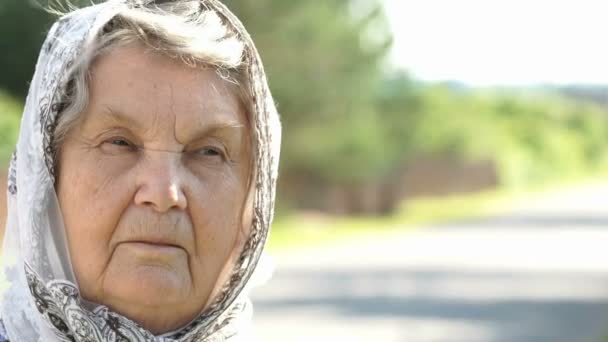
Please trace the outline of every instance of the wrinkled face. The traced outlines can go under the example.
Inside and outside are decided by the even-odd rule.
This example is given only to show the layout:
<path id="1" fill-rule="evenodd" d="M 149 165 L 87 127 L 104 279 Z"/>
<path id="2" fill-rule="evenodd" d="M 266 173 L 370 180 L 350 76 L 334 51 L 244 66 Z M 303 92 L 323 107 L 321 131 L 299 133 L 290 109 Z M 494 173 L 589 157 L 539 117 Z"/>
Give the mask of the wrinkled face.
<path id="1" fill-rule="evenodd" d="M 104 304 L 124 315 L 139 316 L 139 311 L 160 308 L 171 311 L 186 323 L 203 309 L 218 280 L 239 253 L 250 223 L 245 206 L 251 169 L 251 144 L 248 132 L 248 120 L 233 85 L 220 78 L 213 69 L 189 68 L 164 56 L 148 52 L 138 46 L 118 48 L 98 59 L 92 67 L 90 102 L 78 125 L 69 132 L 61 147 L 57 190 L 66 228 L 73 267 L 83 297 L 94 302 Z"/>

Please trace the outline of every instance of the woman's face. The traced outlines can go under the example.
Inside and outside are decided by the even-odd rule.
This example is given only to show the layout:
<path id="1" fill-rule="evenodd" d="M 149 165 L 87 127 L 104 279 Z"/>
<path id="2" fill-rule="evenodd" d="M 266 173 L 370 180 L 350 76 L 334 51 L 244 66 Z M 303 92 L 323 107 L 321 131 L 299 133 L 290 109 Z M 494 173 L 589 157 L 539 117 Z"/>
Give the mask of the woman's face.
<path id="1" fill-rule="evenodd" d="M 74 271 L 83 297 L 93 302 L 100 303 L 133 319 L 152 331 L 161 332 L 179 327 L 197 316 L 207 303 L 219 279 L 224 277 L 238 253 L 251 224 L 249 205 L 245 205 L 251 168 L 251 146 L 246 115 L 233 85 L 224 80 L 211 68 L 189 68 L 167 57 L 146 51 L 140 46 L 120 47 L 98 59 L 91 68 L 90 101 L 78 125 L 69 132 L 60 150 L 57 190 L 66 228 Z"/>

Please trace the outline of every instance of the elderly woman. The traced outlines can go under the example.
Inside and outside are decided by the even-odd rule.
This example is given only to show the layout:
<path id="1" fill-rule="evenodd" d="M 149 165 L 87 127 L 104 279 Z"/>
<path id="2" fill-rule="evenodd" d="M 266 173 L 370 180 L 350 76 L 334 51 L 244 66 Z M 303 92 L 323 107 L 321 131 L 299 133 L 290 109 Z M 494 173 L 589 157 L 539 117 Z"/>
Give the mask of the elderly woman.
<path id="1" fill-rule="evenodd" d="M 7 285 L 1 304 L 0 341 L 22 342 L 49 341 L 214 341 L 248 339 L 243 331 L 252 310 L 246 295 L 265 243 L 272 218 L 279 152 L 280 125 L 258 53 L 240 21 L 217 0 L 163 1 L 112 0 L 68 13 L 53 26 L 43 46 L 26 103 L 18 144 L 9 171 L 8 219 L 2 259 Z"/>

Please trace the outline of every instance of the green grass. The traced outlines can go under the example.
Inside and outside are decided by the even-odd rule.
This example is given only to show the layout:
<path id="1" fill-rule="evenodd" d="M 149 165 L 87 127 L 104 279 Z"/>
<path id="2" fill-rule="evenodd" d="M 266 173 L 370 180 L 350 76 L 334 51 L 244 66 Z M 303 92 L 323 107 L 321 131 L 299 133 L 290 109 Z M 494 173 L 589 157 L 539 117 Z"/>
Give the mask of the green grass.
<path id="1" fill-rule="evenodd" d="M 273 224 L 268 247 L 270 251 L 283 251 L 307 246 L 331 243 L 347 239 L 362 238 L 384 234 L 388 235 L 409 230 L 417 229 L 422 226 L 484 216 L 493 214 L 508 206 L 516 195 L 502 190 L 496 190 L 472 194 L 458 195 L 439 198 L 422 198 L 407 202 L 393 215 L 385 217 L 338 217 L 313 213 L 302 213 L 278 218 Z"/>
<path id="2" fill-rule="evenodd" d="M 594 174 L 589 173 L 555 182 L 549 182 L 520 189 L 501 189 L 475 193 L 433 198 L 419 198 L 403 204 L 395 214 L 387 217 L 339 217 L 314 213 L 298 213 L 277 218 L 273 224 L 268 246 L 270 252 L 284 252 L 299 248 L 329 244 L 342 241 L 381 235 L 387 236 L 443 223 L 489 216 L 505 212 L 514 206 L 519 200 L 563 188 L 606 179 L 601 173 Z"/>

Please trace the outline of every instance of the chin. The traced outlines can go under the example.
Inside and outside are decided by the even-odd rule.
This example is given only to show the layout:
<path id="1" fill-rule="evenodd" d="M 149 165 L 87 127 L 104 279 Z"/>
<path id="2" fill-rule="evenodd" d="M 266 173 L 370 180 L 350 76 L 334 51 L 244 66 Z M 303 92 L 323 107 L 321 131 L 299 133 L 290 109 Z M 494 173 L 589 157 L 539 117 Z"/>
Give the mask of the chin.
<path id="1" fill-rule="evenodd" d="M 129 269 L 121 268 L 124 273 L 115 273 L 109 272 L 103 280 L 103 296 L 98 303 L 106 306 L 111 310 L 131 319 L 141 326 L 155 334 L 168 332 L 183 326 L 194 319 L 203 309 L 206 299 L 196 295 L 188 272 L 181 272 L 181 270 L 169 269 L 165 266 L 151 265 L 138 265 Z"/>
<path id="2" fill-rule="evenodd" d="M 164 266 L 150 265 L 139 265 L 125 272 L 107 274 L 103 286 L 104 297 L 112 298 L 111 302 L 116 303 L 121 303 L 121 305 L 150 307 L 165 307 L 182 304 L 192 298 L 193 291 L 189 274 L 185 274 L 179 270 L 168 269 Z"/>

